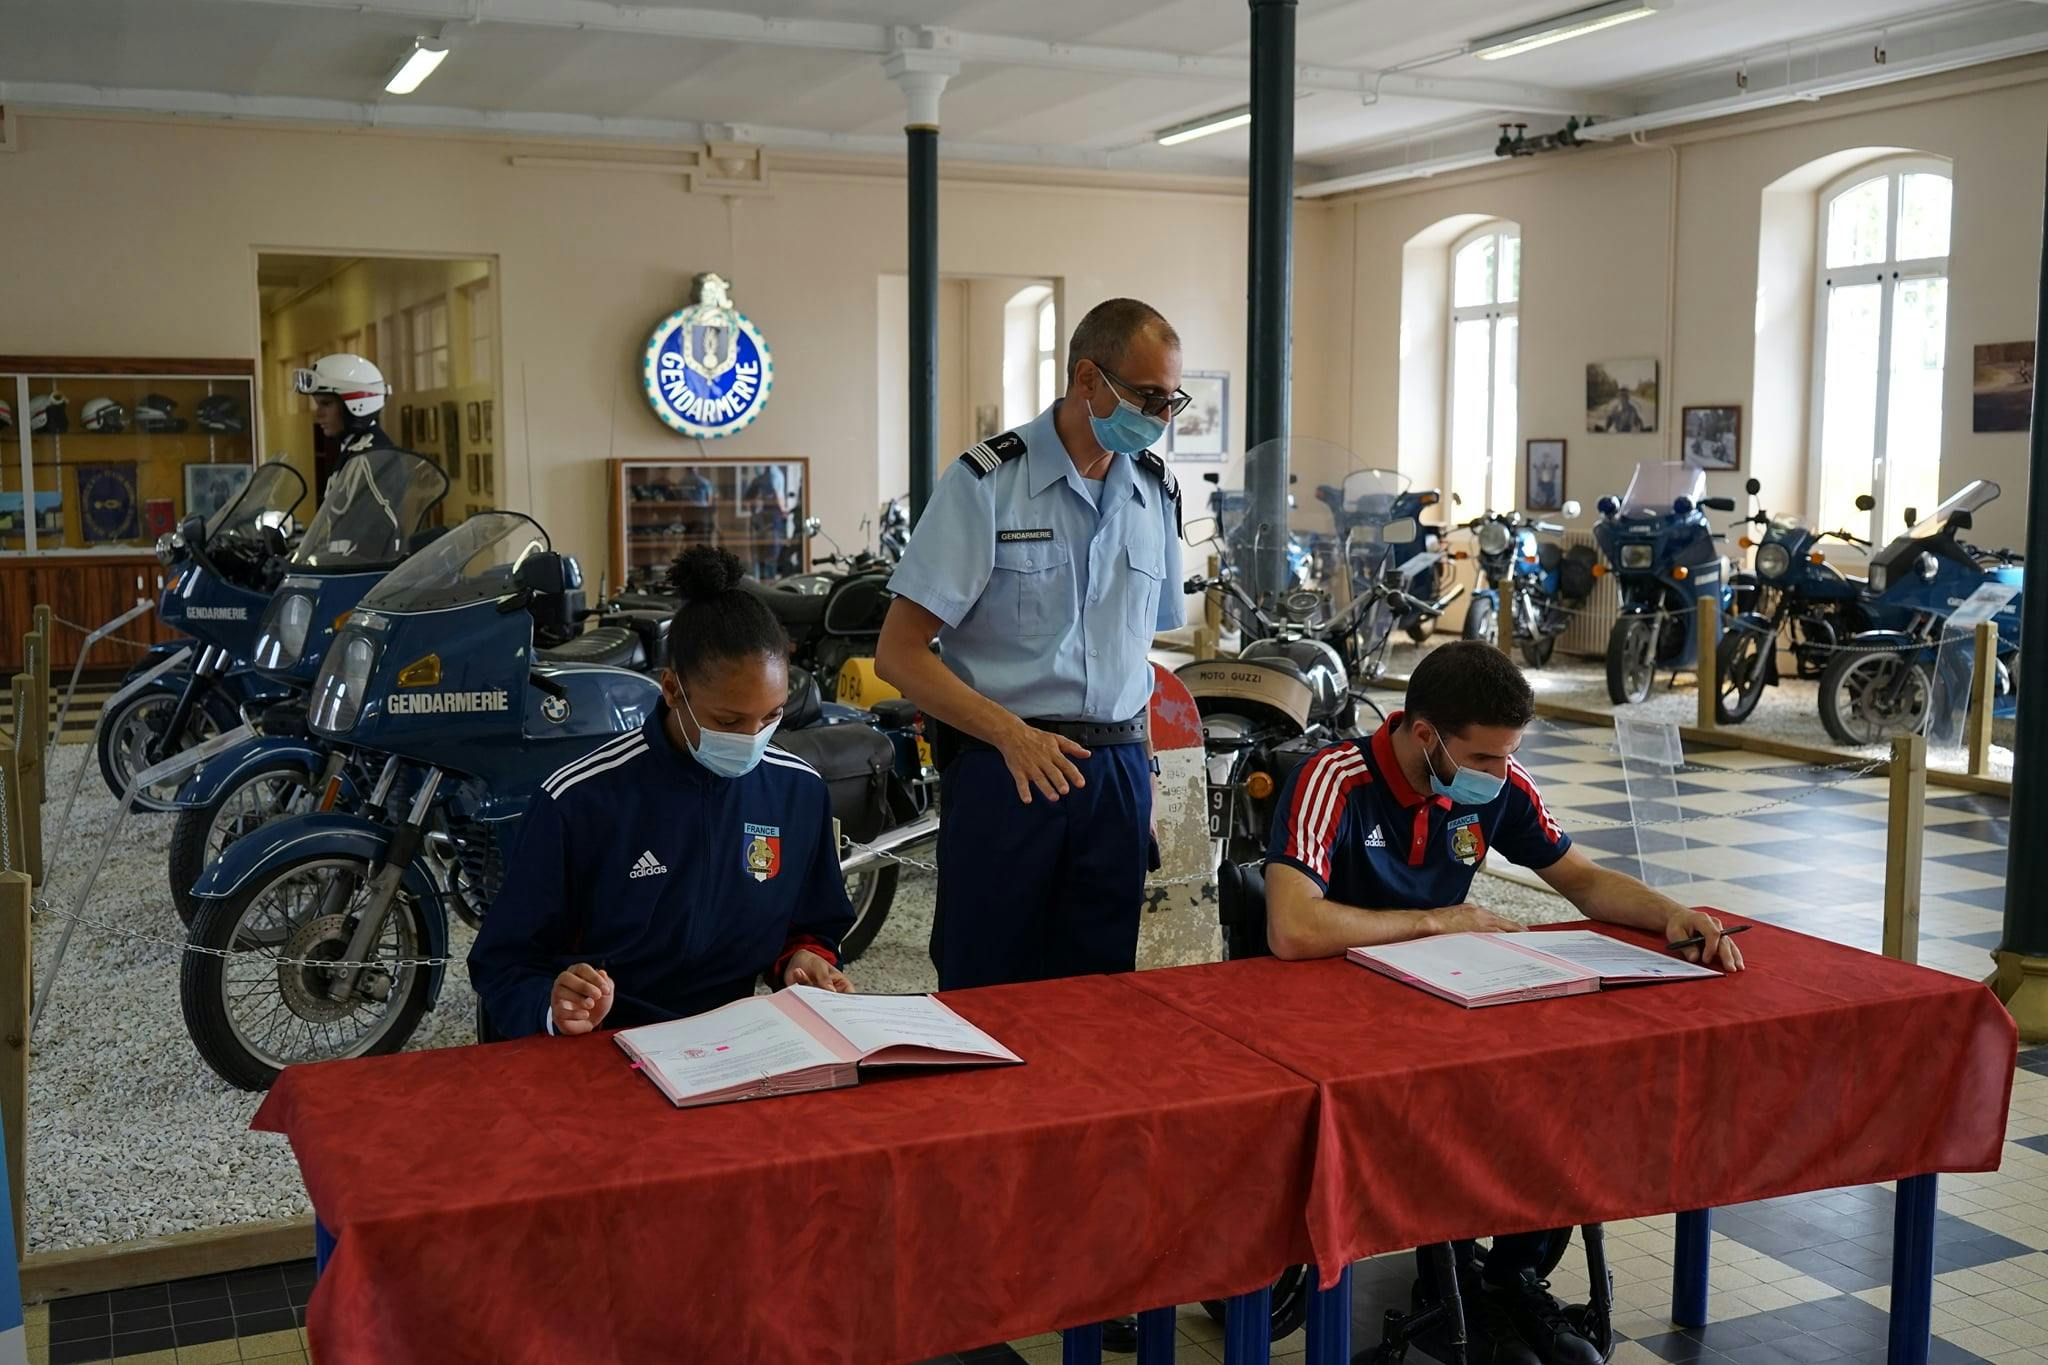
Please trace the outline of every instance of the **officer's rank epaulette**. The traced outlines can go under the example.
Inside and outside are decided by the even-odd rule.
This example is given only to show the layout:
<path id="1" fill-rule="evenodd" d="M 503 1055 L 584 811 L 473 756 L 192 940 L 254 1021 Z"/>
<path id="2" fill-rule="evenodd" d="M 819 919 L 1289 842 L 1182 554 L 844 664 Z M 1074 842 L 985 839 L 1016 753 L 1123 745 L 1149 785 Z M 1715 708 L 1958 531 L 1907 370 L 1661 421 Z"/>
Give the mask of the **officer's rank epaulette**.
<path id="1" fill-rule="evenodd" d="M 1009 431 L 993 437 L 970 448 L 958 458 L 979 477 L 985 477 L 1006 461 L 1026 454 L 1026 443 L 1015 431 Z"/>
<path id="2" fill-rule="evenodd" d="M 1175 513 L 1177 531 L 1182 530 L 1182 515 L 1181 492 L 1177 479 L 1162 457 L 1151 450 L 1144 450 L 1134 458 L 1139 468 L 1149 473 L 1158 480 L 1173 505 Z"/>

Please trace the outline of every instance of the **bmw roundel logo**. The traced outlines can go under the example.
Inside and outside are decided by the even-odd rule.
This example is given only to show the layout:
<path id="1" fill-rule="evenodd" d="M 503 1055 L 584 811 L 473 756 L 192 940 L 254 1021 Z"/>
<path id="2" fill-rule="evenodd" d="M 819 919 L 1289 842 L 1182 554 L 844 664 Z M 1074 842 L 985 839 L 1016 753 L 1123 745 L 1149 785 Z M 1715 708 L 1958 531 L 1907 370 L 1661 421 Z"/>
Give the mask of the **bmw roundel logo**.
<path id="1" fill-rule="evenodd" d="M 728 282 L 713 272 L 696 276 L 691 304 L 667 317 L 654 330 L 643 353 L 642 385 L 654 412 L 664 423 L 685 436 L 702 439 L 728 435 L 749 425 L 763 409 L 773 383 L 772 357 L 764 338 L 754 324 L 732 306 Z"/>
<path id="2" fill-rule="evenodd" d="M 542 714 L 548 721 L 558 724 L 565 722 L 571 712 L 570 704 L 566 697 L 548 695 L 543 698 L 541 705 Z"/>

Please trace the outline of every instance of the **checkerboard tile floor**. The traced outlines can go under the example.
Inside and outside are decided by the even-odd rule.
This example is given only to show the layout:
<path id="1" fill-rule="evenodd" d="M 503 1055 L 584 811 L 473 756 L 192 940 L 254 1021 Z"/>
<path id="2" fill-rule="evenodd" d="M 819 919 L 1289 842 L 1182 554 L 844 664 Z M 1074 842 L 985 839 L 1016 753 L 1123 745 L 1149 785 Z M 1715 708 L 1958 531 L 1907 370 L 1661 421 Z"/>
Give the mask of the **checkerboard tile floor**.
<path id="1" fill-rule="evenodd" d="M 1606 729 L 1544 720 L 1528 735 L 1521 755 L 1557 816 L 1591 857 L 1634 872 L 1641 857 L 1672 894 L 1875 952 L 1881 929 L 1886 783 L 1735 750 L 1692 748 L 1679 783 L 1687 811 L 1731 816 L 1645 832 L 1595 827 L 1629 819 L 1626 788 Z M 1801 1195 L 1715 1211 L 1709 1326 L 1677 1331 L 1668 1321 L 1673 1219 L 1666 1217 L 1607 1224 L 1618 1336 L 1617 1365 L 1699 1361 L 1703 1365 L 1872 1365 L 1885 1359 L 1892 1197 L 1890 1187 L 1874 1186 Z M 1941 1179 L 1936 1240 L 1933 1365 L 2048 1363 L 2048 1046 L 2020 1054 L 2000 1171 Z M 302 1326 L 312 1267 L 308 1262 L 65 1301 L 29 1310 L 30 1359 L 38 1365 L 109 1359 L 192 1362 L 306 1358 Z M 2000 929 L 2008 812 L 2002 799 L 1929 787 L 1923 884 L 1921 962 L 1936 969 L 1981 978 Z M 1354 1347 L 1376 1342 L 1385 1311 L 1408 1306 L 1414 1260 L 1405 1253 L 1364 1262 L 1355 1270 Z M 1058 1365 L 1060 1338 L 1048 1334 L 945 1358 L 933 1365 Z M 1179 1310 L 1177 1359 L 1197 1365 L 1222 1360 L 1221 1329 L 1196 1305 Z M 1587 1297 L 1582 1254 L 1575 1246 L 1553 1277 L 1553 1290 L 1571 1302 Z M 1305 1343 L 1300 1333 L 1274 1344 L 1276 1365 L 1301 1361 Z"/>

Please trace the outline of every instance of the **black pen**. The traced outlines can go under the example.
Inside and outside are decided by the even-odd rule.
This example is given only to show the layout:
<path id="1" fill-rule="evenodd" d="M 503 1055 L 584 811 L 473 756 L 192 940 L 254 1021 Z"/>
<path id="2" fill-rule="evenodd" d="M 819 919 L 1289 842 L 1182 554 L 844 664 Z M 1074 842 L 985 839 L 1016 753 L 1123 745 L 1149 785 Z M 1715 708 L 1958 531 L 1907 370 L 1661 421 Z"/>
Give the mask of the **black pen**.
<path id="1" fill-rule="evenodd" d="M 1684 939 L 1667 943 L 1667 951 L 1677 952 L 1685 949 L 1703 947 L 1705 940 L 1703 935 L 1695 935 Z M 1721 931 L 1723 938 L 1728 937 L 1744 932 L 1752 926 L 1746 925 L 1739 925 Z"/>

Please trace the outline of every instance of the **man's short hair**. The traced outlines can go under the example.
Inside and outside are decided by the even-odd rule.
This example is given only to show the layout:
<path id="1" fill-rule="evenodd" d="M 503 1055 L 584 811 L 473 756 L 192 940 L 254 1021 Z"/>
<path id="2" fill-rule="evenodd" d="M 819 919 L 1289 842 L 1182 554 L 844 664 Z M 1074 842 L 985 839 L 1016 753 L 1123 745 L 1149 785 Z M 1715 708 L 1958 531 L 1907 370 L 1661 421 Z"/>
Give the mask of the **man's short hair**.
<path id="1" fill-rule="evenodd" d="M 1158 310 L 1139 300 L 1128 298 L 1112 298 L 1098 304 L 1087 312 L 1073 331 L 1069 345 L 1067 381 L 1071 386 L 1080 360 L 1091 360 L 1100 368 L 1119 371 L 1132 341 L 1148 329 L 1170 348 L 1179 348 L 1181 343 L 1177 332 Z"/>
<path id="2" fill-rule="evenodd" d="M 1518 667 L 1505 653 L 1482 641 L 1464 640 L 1449 643 L 1427 652 L 1411 673 L 1404 703 L 1408 718 L 1421 717 L 1451 735 L 1461 735 L 1472 725 L 1522 729 L 1534 719 L 1534 693 Z"/>

